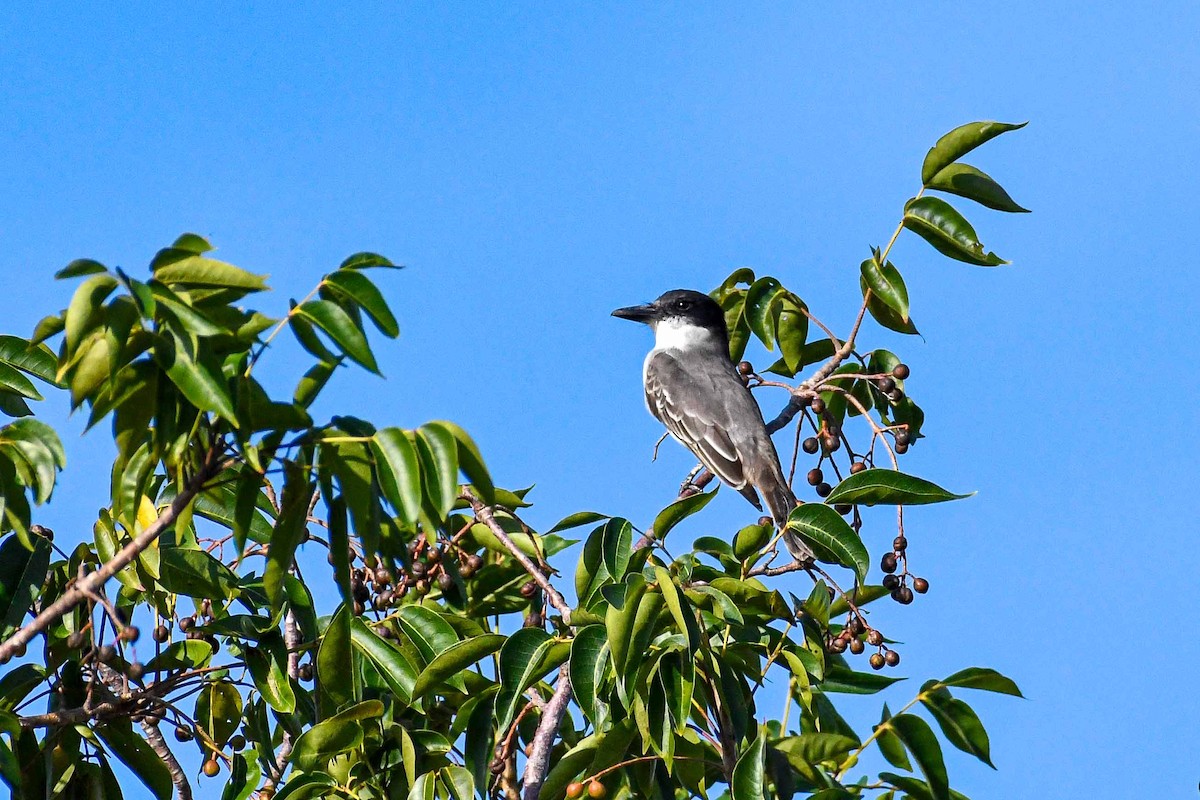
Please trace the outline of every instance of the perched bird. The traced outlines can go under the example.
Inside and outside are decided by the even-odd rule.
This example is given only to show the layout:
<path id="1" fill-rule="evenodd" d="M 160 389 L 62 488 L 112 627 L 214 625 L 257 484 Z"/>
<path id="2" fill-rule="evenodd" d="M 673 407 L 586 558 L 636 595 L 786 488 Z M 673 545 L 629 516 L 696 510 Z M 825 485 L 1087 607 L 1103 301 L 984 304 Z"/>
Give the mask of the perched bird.
<path id="1" fill-rule="evenodd" d="M 758 405 L 737 373 L 729 355 L 729 338 L 722 308 L 706 294 L 689 290 L 670 290 L 650 304 L 617 309 L 612 316 L 648 324 L 655 332 L 656 344 L 645 359 L 643 370 L 645 397 L 649 411 L 716 476 L 735 489 L 761 512 L 760 493 L 777 527 L 783 529 L 796 500 L 783 475 L 779 459 Z M 784 535 L 784 543 L 795 558 L 802 561 L 814 558 L 810 549 L 791 532 Z"/>

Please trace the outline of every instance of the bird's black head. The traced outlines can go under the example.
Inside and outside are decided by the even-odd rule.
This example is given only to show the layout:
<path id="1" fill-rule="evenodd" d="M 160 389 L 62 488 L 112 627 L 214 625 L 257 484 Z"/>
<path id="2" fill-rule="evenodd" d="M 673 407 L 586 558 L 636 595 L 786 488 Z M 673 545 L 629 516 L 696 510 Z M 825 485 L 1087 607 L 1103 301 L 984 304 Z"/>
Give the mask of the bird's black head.
<path id="1" fill-rule="evenodd" d="M 720 306 L 707 294 L 691 290 L 677 289 L 665 293 L 652 303 L 644 305 L 628 307 L 615 310 L 613 316 L 645 323 L 657 328 L 660 323 L 666 322 L 674 326 L 691 326 L 701 328 L 718 334 L 723 337 L 728 337 L 724 314 Z"/>

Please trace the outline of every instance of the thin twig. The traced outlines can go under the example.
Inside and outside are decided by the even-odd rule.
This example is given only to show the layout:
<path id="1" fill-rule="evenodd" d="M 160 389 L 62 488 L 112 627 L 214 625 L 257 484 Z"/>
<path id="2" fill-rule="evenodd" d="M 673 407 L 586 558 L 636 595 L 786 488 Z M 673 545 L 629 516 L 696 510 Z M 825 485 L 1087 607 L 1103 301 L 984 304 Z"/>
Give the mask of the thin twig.
<path id="1" fill-rule="evenodd" d="M 205 466 L 188 482 L 166 510 L 111 559 L 63 593 L 61 597 L 44 610 L 31 622 L 18 630 L 0 645 L 0 664 L 6 663 L 35 636 L 87 598 L 89 593 L 96 593 L 106 581 L 120 570 L 131 563 L 159 537 L 161 533 L 171 526 L 182 512 L 192 501 L 209 478 L 221 471 L 224 465 L 214 463 L 210 457 Z"/>

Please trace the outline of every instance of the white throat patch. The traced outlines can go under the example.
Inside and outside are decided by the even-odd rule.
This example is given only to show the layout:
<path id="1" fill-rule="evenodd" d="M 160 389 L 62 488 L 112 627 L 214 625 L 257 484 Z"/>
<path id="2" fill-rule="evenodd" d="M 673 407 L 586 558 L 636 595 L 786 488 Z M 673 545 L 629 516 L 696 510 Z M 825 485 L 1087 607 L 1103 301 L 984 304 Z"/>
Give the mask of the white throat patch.
<path id="1" fill-rule="evenodd" d="M 714 337 L 712 332 L 678 317 L 672 317 L 658 322 L 654 327 L 656 340 L 655 345 L 655 350 L 689 350 L 710 345 Z"/>

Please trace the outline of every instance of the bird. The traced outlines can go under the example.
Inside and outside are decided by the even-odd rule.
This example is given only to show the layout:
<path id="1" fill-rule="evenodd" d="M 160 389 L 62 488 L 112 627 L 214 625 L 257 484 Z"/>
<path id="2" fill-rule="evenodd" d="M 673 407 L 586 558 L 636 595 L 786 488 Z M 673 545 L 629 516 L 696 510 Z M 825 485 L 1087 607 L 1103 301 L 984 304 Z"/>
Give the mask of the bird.
<path id="1" fill-rule="evenodd" d="M 783 474 L 779 458 L 758 405 L 730 359 L 728 330 L 723 309 L 709 295 L 684 288 L 666 292 L 652 303 L 615 309 L 612 316 L 649 325 L 655 333 L 655 344 L 642 364 L 646 406 L 652 415 L 712 473 L 739 493 L 761 512 L 760 492 L 776 526 L 784 532 L 783 541 L 794 558 L 802 562 L 813 559 L 813 551 L 793 532 L 786 530 L 787 519 L 798 503 Z"/>

